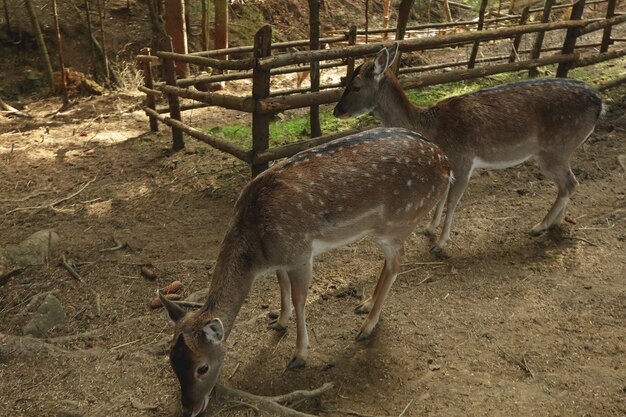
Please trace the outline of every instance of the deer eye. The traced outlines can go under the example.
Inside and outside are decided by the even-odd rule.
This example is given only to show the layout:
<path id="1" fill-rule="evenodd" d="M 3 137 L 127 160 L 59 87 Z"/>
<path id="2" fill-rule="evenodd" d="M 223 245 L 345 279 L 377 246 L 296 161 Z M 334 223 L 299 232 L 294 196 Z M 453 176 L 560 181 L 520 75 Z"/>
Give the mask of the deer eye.
<path id="1" fill-rule="evenodd" d="M 351 90 L 354 92 L 358 92 L 360 91 L 360 87 L 354 86 L 353 86 Z"/>
<path id="2" fill-rule="evenodd" d="M 197 369 L 197 373 L 200 375 L 203 375 L 207 373 L 208 371 L 208 365 L 203 365 L 205 366 L 202 366 Z"/>

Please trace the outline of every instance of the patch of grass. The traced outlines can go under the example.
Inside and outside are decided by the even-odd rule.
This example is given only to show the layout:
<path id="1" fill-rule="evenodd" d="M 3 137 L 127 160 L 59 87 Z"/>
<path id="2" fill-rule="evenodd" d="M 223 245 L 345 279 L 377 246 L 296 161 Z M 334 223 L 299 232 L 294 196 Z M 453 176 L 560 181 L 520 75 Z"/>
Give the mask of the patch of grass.
<path id="1" fill-rule="evenodd" d="M 308 115 L 297 117 L 290 117 L 287 115 L 285 120 L 272 121 L 270 124 L 270 146 L 277 146 L 295 142 L 310 138 L 310 119 Z M 328 110 L 320 112 L 320 122 L 323 134 L 330 134 L 363 126 L 373 125 L 376 123 L 373 117 L 369 115 L 351 119 L 337 119 L 332 114 L 332 110 Z M 209 130 L 208 133 L 223 138 L 239 145 L 249 150 L 252 145 L 252 128 L 251 124 L 242 123 L 220 127 L 216 127 Z"/>

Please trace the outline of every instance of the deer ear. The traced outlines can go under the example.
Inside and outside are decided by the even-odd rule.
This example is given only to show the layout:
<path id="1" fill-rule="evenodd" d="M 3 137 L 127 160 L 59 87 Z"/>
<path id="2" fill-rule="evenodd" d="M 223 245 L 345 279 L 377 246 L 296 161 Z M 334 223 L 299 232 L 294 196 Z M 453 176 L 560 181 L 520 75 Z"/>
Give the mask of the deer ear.
<path id="1" fill-rule="evenodd" d="M 224 329 L 222 321 L 218 318 L 214 318 L 207 323 L 203 328 L 203 331 L 206 337 L 209 342 L 215 345 L 219 345 L 224 339 Z"/>
<path id="2" fill-rule="evenodd" d="M 160 290 L 157 290 L 157 295 L 161 303 L 166 309 L 170 319 L 175 324 L 186 315 L 186 312 L 180 307 L 168 299 L 163 296 Z"/>
<path id="3" fill-rule="evenodd" d="M 396 58 L 398 50 L 399 50 L 399 42 L 394 42 L 394 45 L 389 49 L 388 50 L 389 54 L 389 58 L 388 67 L 392 65 Z"/>
<path id="4" fill-rule="evenodd" d="M 389 52 L 386 47 L 379 51 L 374 60 L 374 75 L 378 80 L 382 76 L 388 67 L 390 63 Z"/>

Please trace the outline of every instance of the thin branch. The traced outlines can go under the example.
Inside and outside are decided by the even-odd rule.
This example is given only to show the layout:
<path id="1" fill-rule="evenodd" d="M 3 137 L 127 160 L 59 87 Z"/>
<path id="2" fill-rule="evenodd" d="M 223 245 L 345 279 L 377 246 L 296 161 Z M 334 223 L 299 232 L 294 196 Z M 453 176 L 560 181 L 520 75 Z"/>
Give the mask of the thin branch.
<path id="1" fill-rule="evenodd" d="M 129 246 L 126 242 L 122 242 L 118 240 L 115 236 L 111 236 L 116 246 L 102 249 L 101 248 L 100 252 L 110 252 L 120 250 L 125 248 Z"/>
<path id="2" fill-rule="evenodd" d="M 67 260 L 64 253 L 63 253 L 62 258 L 62 266 L 69 272 L 71 276 L 75 278 L 77 281 L 82 282 L 82 278 L 75 269 L 71 260 Z"/>
<path id="3" fill-rule="evenodd" d="M 45 209 L 58 210 L 54 207 L 60 204 L 73 198 L 79 194 L 89 185 L 96 180 L 96 176 L 93 179 L 83 184 L 79 190 L 72 194 L 68 196 L 55 201 L 45 205 L 26 207 L 20 207 L 16 208 L 4 213 L 5 216 L 19 211 L 34 210 L 40 210 Z"/>
<path id="4" fill-rule="evenodd" d="M 49 191 L 45 190 L 43 191 L 39 191 L 22 198 L 18 199 L 2 199 L 1 198 L 0 203 L 5 203 L 22 202 L 44 194 L 54 193 L 57 191 Z"/>
<path id="5" fill-rule="evenodd" d="M 301 412 L 279 404 L 275 399 L 281 399 L 288 398 L 292 400 L 318 397 L 335 386 L 331 383 L 326 383 L 321 387 L 311 391 L 300 390 L 280 396 L 274 397 L 259 396 L 243 391 L 226 387 L 221 385 L 216 387 L 219 394 L 224 397 L 245 403 L 250 403 L 256 407 L 275 416 L 290 417 L 314 417 L 313 415 Z"/>
<path id="6" fill-rule="evenodd" d="M 407 404 L 403 410 L 399 415 L 398 417 L 403 417 L 403 416 L 414 401 L 414 399 L 410 399 L 412 400 Z"/>
<path id="7" fill-rule="evenodd" d="M 505 357 L 514 363 L 522 370 L 525 372 L 534 379 L 534 374 L 531 369 L 526 362 L 525 355 L 526 354 L 522 355 L 522 361 L 519 360 L 515 358 L 511 355 L 506 352 L 503 348 L 498 345 L 497 346 L 498 348 L 502 353 Z"/>
<path id="8" fill-rule="evenodd" d="M 595 247 L 599 247 L 599 245 L 592 242 L 584 238 L 573 236 L 564 236 L 561 238 L 571 240 L 578 240 L 586 243 L 590 245 Z"/>

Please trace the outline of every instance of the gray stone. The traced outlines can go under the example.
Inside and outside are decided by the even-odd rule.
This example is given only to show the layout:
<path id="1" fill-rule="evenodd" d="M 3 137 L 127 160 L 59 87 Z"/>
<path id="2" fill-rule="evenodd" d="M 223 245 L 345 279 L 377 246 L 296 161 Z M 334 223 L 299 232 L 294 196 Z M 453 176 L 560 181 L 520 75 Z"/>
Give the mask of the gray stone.
<path id="1" fill-rule="evenodd" d="M 65 312 L 59 300 L 52 294 L 48 294 L 45 298 L 43 302 L 39 307 L 33 317 L 23 329 L 24 334 L 36 337 L 44 337 L 51 328 L 66 321 L 67 317 Z"/>

